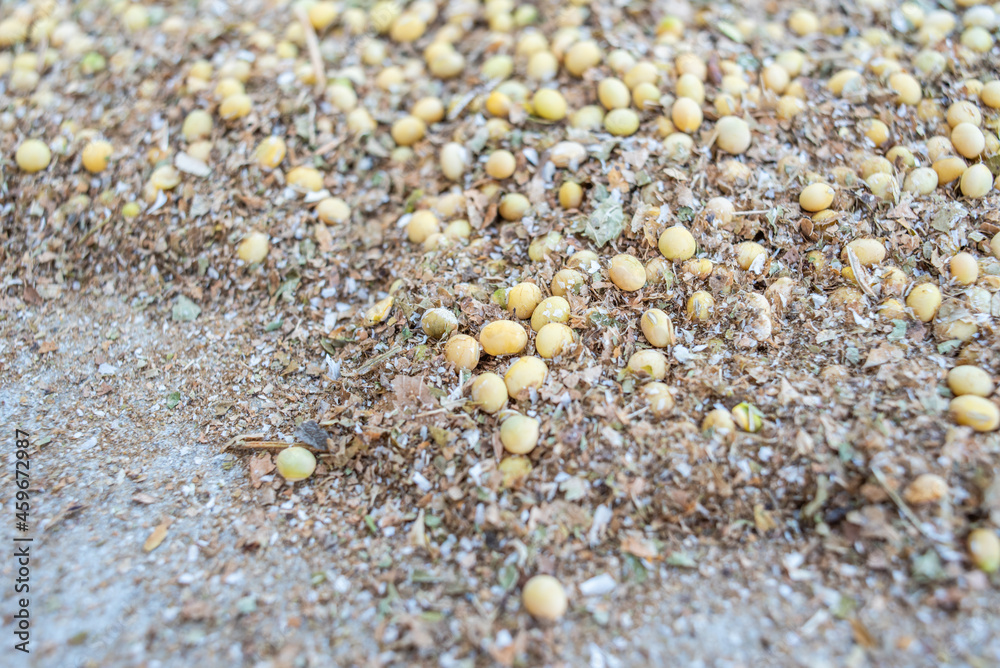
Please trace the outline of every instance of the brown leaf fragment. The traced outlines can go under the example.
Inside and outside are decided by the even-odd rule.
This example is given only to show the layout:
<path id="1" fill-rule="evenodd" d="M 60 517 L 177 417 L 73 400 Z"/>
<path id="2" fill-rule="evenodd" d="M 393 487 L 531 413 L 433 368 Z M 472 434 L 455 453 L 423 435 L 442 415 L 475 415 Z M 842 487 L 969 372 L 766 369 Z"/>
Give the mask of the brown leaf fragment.
<path id="1" fill-rule="evenodd" d="M 886 218 L 897 219 L 910 219 L 915 220 L 918 218 L 906 202 L 901 202 L 892 208 L 886 213 Z"/>
<path id="2" fill-rule="evenodd" d="M 790 385 L 786 378 L 782 378 L 780 384 L 780 389 L 777 397 L 780 404 L 784 406 L 802 401 L 802 395 Z"/>
<path id="3" fill-rule="evenodd" d="M 32 286 L 25 286 L 22 297 L 25 302 L 31 305 L 38 305 L 42 303 L 42 299 L 38 292 Z"/>
<path id="4" fill-rule="evenodd" d="M 414 377 L 399 375 L 393 380 L 394 404 L 401 409 L 410 408 L 418 410 L 428 407 L 435 407 L 436 402 L 434 397 L 421 376 Z"/>
<path id="5" fill-rule="evenodd" d="M 483 228 L 488 227 L 497 218 L 498 207 L 497 203 L 490 203 L 483 216 L 481 226 Z"/>
<path id="6" fill-rule="evenodd" d="M 320 222 L 315 227 L 315 236 L 318 246 L 319 251 L 323 253 L 327 253 L 332 251 L 334 247 L 333 241 L 333 237 L 326 224 Z"/>
<path id="7" fill-rule="evenodd" d="M 207 601 L 199 600 L 190 600 L 182 607 L 180 615 L 182 619 L 190 621 L 199 621 L 207 619 L 211 617 L 212 608 Z"/>
<path id="8" fill-rule="evenodd" d="M 755 504 L 753 511 L 754 515 L 754 522 L 757 529 L 760 533 L 765 533 L 777 527 L 777 525 L 771 513 L 764 508 L 763 504 Z"/>
<path id="9" fill-rule="evenodd" d="M 799 228 L 800 232 L 805 239 L 813 242 L 818 241 L 819 235 L 815 233 L 815 225 L 810 218 L 802 217 L 799 222 Z"/>
<path id="10" fill-rule="evenodd" d="M 815 450 L 815 440 L 805 431 L 800 429 L 796 433 L 794 439 L 795 451 L 798 456 L 807 456 L 812 454 Z"/>
<path id="11" fill-rule="evenodd" d="M 260 487 L 262 477 L 272 472 L 276 468 L 271 455 L 266 452 L 250 459 L 249 468 L 251 483 L 255 489 Z"/>
<path id="12" fill-rule="evenodd" d="M 167 518 L 157 525 L 143 544 L 143 551 L 148 553 L 156 549 L 166 538 L 168 529 L 173 520 L 171 518 Z"/>
<path id="13" fill-rule="evenodd" d="M 371 443 L 358 436 L 340 439 L 331 450 L 333 456 L 330 460 L 330 464 L 336 469 L 345 467 L 365 452 L 371 447 Z"/>
<path id="14" fill-rule="evenodd" d="M 498 463 L 502 460 L 505 451 L 499 436 L 499 431 L 494 431 L 491 441 L 492 441 L 494 457 L 496 462 Z"/>
<path id="15" fill-rule="evenodd" d="M 640 149 L 622 151 L 622 157 L 631 168 L 635 170 L 641 170 L 644 166 L 650 155 L 650 152 L 644 148 Z"/>
<path id="16" fill-rule="evenodd" d="M 668 168 L 663 169 L 663 174 L 669 177 L 674 180 L 684 182 L 689 180 L 689 176 L 679 169 L 673 168 Z"/>
<path id="17" fill-rule="evenodd" d="M 521 629 L 514 638 L 513 642 L 500 649 L 495 645 L 490 646 L 489 651 L 491 656 L 499 665 L 506 666 L 512 666 L 517 656 L 523 656 L 527 649 L 528 635 Z"/>
<path id="18" fill-rule="evenodd" d="M 463 193 L 467 202 L 466 211 L 467 217 L 471 226 L 475 229 L 481 229 L 485 227 L 484 220 L 484 213 L 490 199 L 478 189 L 470 189 Z"/>
<path id="19" fill-rule="evenodd" d="M 513 665 L 516 653 L 515 647 L 511 644 L 501 648 L 494 645 L 490 646 L 489 651 L 491 656 L 498 665 L 503 666 L 509 666 Z"/>
<path id="20" fill-rule="evenodd" d="M 427 626 L 427 624 L 417 617 L 408 615 L 403 617 L 399 620 L 401 626 L 405 626 L 409 627 L 409 631 L 396 643 L 401 647 L 412 647 L 421 650 L 428 650 L 434 646 L 434 640 Z"/>
<path id="21" fill-rule="evenodd" d="M 621 551 L 643 559 L 655 559 L 659 556 L 658 551 L 654 544 L 644 537 L 630 533 L 623 538 L 621 542 Z"/>
<path id="22" fill-rule="evenodd" d="M 866 649 L 871 649 L 877 646 L 877 642 L 865 625 L 858 618 L 852 618 L 850 622 L 855 642 L 860 646 Z"/>
<path id="23" fill-rule="evenodd" d="M 888 343 L 884 343 L 870 351 L 862 368 L 869 368 L 892 362 L 896 362 L 902 360 L 905 356 L 902 350 L 893 344 Z"/>
<path id="24" fill-rule="evenodd" d="M 903 498 L 908 504 L 918 505 L 939 502 L 948 492 L 948 486 L 946 480 L 941 476 L 925 472 L 908 484 L 903 493 Z"/>
<path id="25" fill-rule="evenodd" d="M 243 193 L 235 193 L 235 197 L 247 206 L 253 209 L 263 209 L 267 203 L 263 198 L 255 196 L 242 194 Z"/>
<path id="26" fill-rule="evenodd" d="M 426 537 L 425 528 L 424 510 L 420 508 L 417 517 L 408 533 L 407 539 L 409 544 L 415 548 L 423 550 L 427 548 L 428 542 Z"/>
<path id="27" fill-rule="evenodd" d="M 58 350 L 58 344 L 52 341 L 46 341 L 41 343 L 38 349 L 38 354 L 44 354 L 54 352 Z"/>
<path id="28" fill-rule="evenodd" d="M 623 175 L 621 170 L 615 165 L 608 174 L 608 177 L 610 189 L 617 189 L 624 193 L 629 193 L 630 187 Z"/>
<path id="29" fill-rule="evenodd" d="M 145 505 L 148 505 L 154 503 L 156 499 L 150 495 L 145 493 L 140 493 L 133 494 L 132 500 L 133 502 Z"/>

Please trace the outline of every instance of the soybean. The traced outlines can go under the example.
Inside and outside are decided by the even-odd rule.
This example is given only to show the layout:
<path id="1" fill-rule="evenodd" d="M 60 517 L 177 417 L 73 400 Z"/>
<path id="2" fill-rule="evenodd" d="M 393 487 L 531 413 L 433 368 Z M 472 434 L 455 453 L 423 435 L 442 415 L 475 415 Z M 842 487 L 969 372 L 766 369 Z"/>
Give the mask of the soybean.
<path id="1" fill-rule="evenodd" d="M 547 378 L 548 368 L 542 360 L 536 357 L 522 357 L 510 366 L 504 377 L 508 392 L 510 397 L 519 400 L 526 398 L 532 390 L 536 391 L 541 388 Z"/>
<path id="2" fill-rule="evenodd" d="M 656 417 L 664 417 L 672 411 L 676 404 L 668 386 L 665 383 L 654 381 L 644 384 L 641 391 L 643 397 L 647 402 L 651 413 Z"/>
<path id="3" fill-rule="evenodd" d="M 689 318 L 697 322 L 706 322 L 710 318 L 715 305 L 715 301 L 711 294 L 704 291 L 697 291 L 692 294 L 687 301 L 686 310 Z"/>
<path id="4" fill-rule="evenodd" d="M 940 291 L 936 286 L 929 283 L 924 283 L 913 288 L 906 299 L 906 305 L 913 310 L 917 318 L 923 322 L 928 322 L 933 320 L 942 302 L 942 297 Z"/>
<path id="5" fill-rule="evenodd" d="M 561 583 L 552 576 L 544 575 L 535 575 L 525 585 L 522 592 L 522 603 L 526 611 L 534 617 L 543 621 L 554 622 L 563 616 L 566 612 L 568 605 L 566 593 Z"/>
<path id="6" fill-rule="evenodd" d="M 498 320 L 488 324 L 480 331 L 479 340 L 483 349 L 488 355 L 495 356 L 507 355 L 521 353 L 527 344 L 528 338 L 525 328 L 516 322 L 505 320 Z"/>
<path id="7" fill-rule="evenodd" d="M 834 189 L 826 183 L 818 182 L 810 185 L 803 189 L 800 194 L 799 199 L 800 206 L 805 210 L 811 212 L 817 212 L 829 208 L 833 201 L 835 193 Z"/>
<path id="8" fill-rule="evenodd" d="M 275 460 L 275 464 L 279 473 L 289 482 L 298 482 L 311 476 L 316 469 L 317 463 L 316 456 L 306 448 L 299 446 L 292 446 L 280 451 Z"/>
<path id="9" fill-rule="evenodd" d="M 661 348 L 676 344 L 676 338 L 672 322 L 668 314 L 662 310 L 653 308 L 646 311 L 642 316 L 640 320 L 640 328 L 648 342 L 655 347 Z"/>
<path id="10" fill-rule="evenodd" d="M 28 139 L 21 143 L 15 154 L 15 160 L 19 168 L 26 173 L 35 173 L 47 168 L 51 160 L 51 152 L 48 146 L 40 140 L 36 139 Z"/>
<path id="11" fill-rule="evenodd" d="M 665 355 L 657 350 L 650 349 L 646 349 L 635 352 L 630 358 L 627 364 L 628 370 L 635 374 L 657 380 L 662 380 L 666 375 L 668 365 L 668 361 Z"/>
<path id="12" fill-rule="evenodd" d="M 665 258 L 672 261 L 683 261 L 693 257 L 696 249 L 696 243 L 693 236 L 686 228 L 680 225 L 676 225 L 669 228 L 662 233 L 658 241 L 658 248 Z"/>
<path id="13" fill-rule="evenodd" d="M 539 438 L 540 424 L 537 419 L 517 413 L 507 417 L 501 425 L 500 432 L 500 438 L 505 450 L 511 454 L 522 455 L 530 453 L 536 447 Z"/>
<path id="14" fill-rule="evenodd" d="M 81 160 L 82 164 L 87 171 L 94 174 L 102 172 L 107 168 L 110 158 L 113 153 L 113 147 L 109 142 L 102 140 L 96 140 L 91 142 L 85 147 L 81 153 Z"/>
<path id="15" fill-rule="evenodd" d="M 535 348 L 538 355 L 544 359 L 552 359 L 563 353 L 574 341 L 574 334 L 571 328 L 561 322 L 549 322 L 541 327 L 538 331 L 535 340 Z"/>
<path id="16" fill-rule="evenodd" d="M 240 259 L 249 264 L 259 263 L 264 260 L 269 251 L 270 245 L 269 239 L 267 235 L 261 232 L 253 232 L 246 237 L 240 244 L 237 252 Z"/>
<path id="17" fill-rule="evenodd" d="M 496 413 L 507 404 L 508 396 L 506 385 L 501 377 L 497 373 L 488 372 L 478 375 L 471 385 L 471 397 L 481 410 L 488 413 Z"/>
<path id="18" fill-rule="evenodd" d="M 507 296 L 507 310 L 512 313 L 518 318 L 523 320 L 531 317 L 533 312 L 542 300 L 542 296 L 540 288 L 533 283 L 527 282 L 522 282 L 511 288 Z"/>
<path id="19" fill-rule="evenodd" d="M 982 397 L 989 397 L 993 392 L 995 387 L 991 377 L 986 371 L 979 367 L 970 365 L 961 365 L 953 368 L 948 372 L 947 381 L 949 387 L 955 396 L 972 395 Z"/>
<path id="20" fill-rule="evenodd" d="M 646 276 L 645 269 L 640 261 L 632 255 L 620 254 L 612 258 L 609 270 L 609 277 L 612 282 L 623 291 L 632 292 L 641 289 L 646 283 Z"/>
<path id="21" fill-rule="evenodd" d="M 445 359 L 460 369 L 472 371 L 478 364 L 480 357 L 480 345 L 473 337 L 461 334 L 457 334 L 452 336 L 445 345 Z"/>
<path id="22" fill-rule="evenodd" d="M 958 424 L 968 426 L 978 432 L 987 432 L 996 430 L 1000 424 L 1000 410 L 995 403 L 986 398 L 972 394 L 966 394 L 952 399 L 949 408 L 952 416 Z"/>
<path id="23" fill-rule="evenodd" d="M 564 323 L 568 322 L 570 315 L 570 305 L 564 297 L 560 296 L 552 296 L 541 301 L 533 311 L 531 315 L 531 326 L 534 331 L 538 332 L 546 325 L 550 323 Z"/>

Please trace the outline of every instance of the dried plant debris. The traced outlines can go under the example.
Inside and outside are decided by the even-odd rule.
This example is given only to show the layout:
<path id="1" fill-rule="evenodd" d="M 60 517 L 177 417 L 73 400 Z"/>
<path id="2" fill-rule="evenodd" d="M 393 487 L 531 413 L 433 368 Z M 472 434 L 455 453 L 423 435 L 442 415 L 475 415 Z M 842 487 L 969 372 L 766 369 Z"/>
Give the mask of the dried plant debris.
<path id="1" fill-rule="evenodd" d="M 197 425 L 197 440 L 241 473 L 231 500 L 219 500 L 243 556 L 291 547 L 336 562 L 339 577 L 314 576 L 310 603 L 363 590 L 352 609 L 378 622 L 344 642 L 382 663 L 422 662 L 443 651 L 442 665 L 536 665 L 583 654 L 583 635 L 623 633 L 653 607 L 616 610 L 627 595 L 642 600 L 680 578 L 784 578 L 825 603 L 804 629 L 838 628 L 854 651 L 878 655 L 894 642 L 906 663 L 933 655 L 850 606 L 876 582 L 892 605 L 963 609 L 963 599 L 997 585 L 1000 334 L 1000 73 L 996 44 L 1000 7 L 972 0 L 937 4 L 880 0 L 807 8 L 781 2 L 746 8 L 714 3 L 339 3 L 63 3 L 39 0 L 8 8 L 0 22 L 1 325 L 41 365 L 60 365 L 73 345 L 31 319 L 120 299 L 160 343 L 137 344 L 109 328 L 88 349 L 97 379 L 79 400 L 122 404 L 125 390 L 155 395 L 149 418 Z M 141 552 L 162 556 L 184 540 L 183 517 L 147 517 Z M 159 495 L 134 489 L 127 507 L 160 513 Z M 190 598 L 176 614 L 190 623 L 212 618 L 211 609 Z M 259 614 L 256 597 L 236 606 L 248 620 Z M 284 666 L 304 649 L 268 650 Z M 772 565 L 750 563 L 759 548 L 777 555 Z M 995 644 L 969 663 L 1000 661 Z M 611 665 L 596 646 L 590 665 Z M 4 371 L 19 368 L 5 345 Z"/>

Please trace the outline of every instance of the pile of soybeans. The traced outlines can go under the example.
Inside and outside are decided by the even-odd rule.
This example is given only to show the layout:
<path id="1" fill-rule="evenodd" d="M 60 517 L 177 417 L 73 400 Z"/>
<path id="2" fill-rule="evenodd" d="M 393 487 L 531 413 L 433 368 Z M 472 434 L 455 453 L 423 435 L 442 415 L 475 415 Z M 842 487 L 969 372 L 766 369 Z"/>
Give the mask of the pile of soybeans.
<path id="1" fill-rule="evenodd" d="M 517 575 L 501 585 L 542 623 L 578 613 L 592 560 L 612 556 L 626 575 L 694 567 L 710 545 L 813 541 L 802 569 L 844 561 L 943 583 L 1000 567 L 1000 398 L 996 391 L 1000 360 L 1000 4 L 874 0 L 812 8 L 777 1 L 745 9 L 730 4 L 476 1 L 179 3 L 39 2 L 5 6 L 0 26 L 0 159 L 4 295 L 60 301 L 118 271 L 124 295 L 168 320 L 180 295 L 207 311 L 254 313 L 258 333 L 282 339 L 301 365 L 287 372 L 322 387 L 321 398 L 270 434 L 293 447 L 277 455 L 274 489 L 285 498 L 306 488 L 380 499 L 356 513 L 359 533 L 399 524 L 402 555 L 500 552 Z M 301 443 L 297 425 L 316 420 L 330 438 Z M 867 530 L 874 512 L 895 530 Z"/>

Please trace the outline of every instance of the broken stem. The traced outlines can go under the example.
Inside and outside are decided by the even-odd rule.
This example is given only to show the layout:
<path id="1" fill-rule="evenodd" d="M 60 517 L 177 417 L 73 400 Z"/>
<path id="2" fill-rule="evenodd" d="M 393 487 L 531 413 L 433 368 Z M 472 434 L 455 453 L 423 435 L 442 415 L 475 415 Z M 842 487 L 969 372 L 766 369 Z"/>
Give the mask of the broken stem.
<path id="1" fill-rule="evenodd" d="M 308 17 L 304 8 L 300 4 L 295 6 L 295 13 L 303 28 L 308 51 L 316 79 L 315 86 L 316 95 L 321 95 L 326 87 L 326 78 L 321 55 L 319 50 L 318 39 L 314 29 Z"/>
<path id="2" fill-rule="evenodd" d="M 899 509 L 903 515 L 919 533 L 932 542 L 949 547 L 951 545 L 940 540 L 931 535 L 921 527 L 919 518 L 916 515 L 906 504 L 898 494 L 888 486 L 881 471 L 872 466 L 871 470 L 876 480 Z"/>

